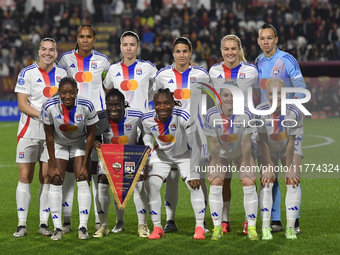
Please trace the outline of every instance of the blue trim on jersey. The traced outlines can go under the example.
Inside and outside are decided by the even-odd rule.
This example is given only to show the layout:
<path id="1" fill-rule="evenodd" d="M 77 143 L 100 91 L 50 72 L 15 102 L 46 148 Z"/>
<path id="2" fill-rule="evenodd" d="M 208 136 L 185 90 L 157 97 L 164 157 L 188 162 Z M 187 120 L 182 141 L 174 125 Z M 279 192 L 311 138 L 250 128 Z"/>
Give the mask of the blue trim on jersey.
<path id="1" fill-rule="evenodd" d="M 20 77 L 24 78 L 25 74 L 28 70 L 31 70 L 35 68 L 37 68 L 39 67 L 35 64 L 37 63 L 34 63 L 22 69 L 20 73 L 19 72 L 19 77 Z"/>
<path id="2" fill-rule="evenodd" d="M 73 50 L 65 52 L 62 54 L 61 55 L 58 59 L 58 63 L 59 62 L 61 58 L 65 55 L 72 54 L 76 51 L 73 49 Z"/>
<path id="3" fill-rule="evenodd" d="M 210 119 L 213 114 L 220 113 L 220 111 L 218 107 L 216 106 L 213 107 L 209 109 L 208 110 L 206 116 L 206 120 L 209 124 L 210 123 Z"/>
<path id="4" fill-rule="evenodd" d="M 59 104 L 59 98 L 52 98 L 47 101 L 46 102 L 44 108 L 45 112 L 50 106 L 56 105 L 54 104 Z"/>
<path id="5" fill-rule="evenodd" d="M 78 102 L 80 104 L 88 107 L 91 113 L 94 109 L 94 107 L 91 101 L 84 99 L 80 99 L 79 97 Z"/>
<path id="6" fill-rule="evenodd" d="M 170 69 L 172 69 L 172 66 L 170 65 L 168 66 L 167 66 L 159 70 L 156 74 L 155 78 L 163 71 Z"/>
<path id="7" fill-rule="evenodd" d="M 236 67 L 231 69 L 231 79 L 232 79 L 236 81 L 238 77 L 238 74 L 239 70 L 242 66 L 241 64 Z"/>
<path id="8" fill-rule="evenodd" d="M 74 125 L 75 124 L 75 120 L 74 122 L 75 119 L 74 116 L 75 118 L 75 113 L 77 108 L 76 104 L 70 112 L 69 110 L 69 123 L 70 125 Z"/>
<path id="9" fill-rule="evenodd" d="M 132 65 L 128 66 L 128 68 L 129 80 L 134 79 L 135 68 L 137 64 L 137 62 L 133 63 Z"/>
<path id="10" fill-rule="evenodd" d="M 118 131 L 119 136 L 120 136 L 124 135 L 124 125 L 126 118 L 125 116 L 121 121 L 117 123 Z"/>
<path id="11" fill-rule="evenodd" d="M 98 113 L 98 118 L 101 119 L 106 119 L 107 117 L 107 116 L 106 112 L 102 112 Z"/>
<path id="12" fill-rule="evenodd" d="M 251 120 L 253 117 L 253 115 L 246 107 L 244 111 L 246 115 L 247 114 L 249 116 L 249 120 Z"/>
<path id="13" fill-rule="evenodd" d="M 143 121 L 148 118 L 152 118 L 151 117 L 153 118 L 155 114 L 155 111 L 151 111 L 151 112 L 144 113 L 142 116 L 142 121 Z"/>
<path id="14" fill-rule="evenodd" d="M 187 112 L 183 110 L 174 108 L 173 111 L 175 113 L 182 114 L 187 118 L 189 119 L 190 118 L 190 114 Z"/>
<path id="15" fill-rule="evenodd" d="M 289 54 L 286 55 L 285 55 L 281 58 L 284 58 L 288 60 L 293 66 L 296 72 L 299 68 L 298 64 L 295 58 Z"/>
<path id="16" fill-rule="evenodd" d="M 299 111 L 296 107 L 294 107 L 291 105 L 290 104 L 287 108 L 287 110 L 289 110 L 293 112 L 296 116 L 296 120 L 299 121 L 301 119 L 301 115 Z"/>
<path id="17" fill-rule="evenodd" d="M 192 68 L 203 71 L 205 73 L 208 75 L 210 74 L 202 67 L 200 66 L 192 66 Z"/>
<path id="18" fill-rule="evenodd" d="M 167 121 L 163 122 L 162 122 L 164 126 L 164 135 L 170 134 L 169 133 L 169 126 L 172 119 L 172 115 Z"/>
<path id="19" fill-rule="evenodd" d="M 99 96 L 101 107 L 101 109 L 104 110 L 104 105 L 103 100 L 101 96 L 102 95 Z"/>
<path id="20" fill-rule="evenodd" d="M 90 60 L 93 55 L 94 54 L 90 54 L 90 55 L 84 58 L 83 59 L 84 66 L 82 67 L 84 67 L 84 71 L 89 71 L 90 64 Z"/>
<path id="21" fill-rule="evenodd" d="M 128 110 L 127 115 L 130 116 L 141 118 L 143 114 L 141 113 L 143 112 L 131 110 Z"/>
<path id="22" fill-rule="evenodd" d="M 98 51 L 94 50 L 93 53 L 95 55 L 101 56 L 107 59 L 110 64 L 110 61 L 107 55 L 104 54 Z"/>
<path id="23" fill-rule="evenodd" d="M 54 86 L 56 86 L 55 81 L 55 76 L 56 68 L 54 67 L 48 74 L 50 82 L 51 87 Z"/>
<path id="24" fill-rule="evenodd" d="M 151 65 L 152 67 L 156 67 L 149 61 L 145 60 L 137 59 L 137 61 L 143 63 L 147 63 Z"/>

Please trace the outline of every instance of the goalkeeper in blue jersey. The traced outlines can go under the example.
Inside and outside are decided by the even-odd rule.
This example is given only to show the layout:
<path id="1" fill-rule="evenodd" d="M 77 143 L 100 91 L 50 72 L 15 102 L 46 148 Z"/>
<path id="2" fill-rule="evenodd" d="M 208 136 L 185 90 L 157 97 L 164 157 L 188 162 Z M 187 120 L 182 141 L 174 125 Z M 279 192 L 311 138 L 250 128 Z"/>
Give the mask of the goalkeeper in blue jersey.
<path id="1" fill-rule="evenodd" d="M 257 42 L 263 52 L 255 61 L 257 67 L 259 72 L 259 78 L 261 93 L 261 103 L 268 101 L 266 94 L 267 85 L 270 79 L 279 78 L 284 81 L 286 87 L 292 87 L 305 89 L 306 85 L 297 61 L 293 56 L 286 52 L 282 51 L 277 48 L 278 38 L 276 30 L 271 24 L 263 24 L 259 30 Z M 281 195 L 277 179 L 274 184 L 273 191 L 272 227 L 273 232 L 277 232 L 282 231 L 280 207 L 280 201 Z M 301 146 L 302 148 L 302 133 L 295 136 L 295 151 L 301 152 L 300 154 L 294 153 L 293 163 L 296 165 L 301 165 L 303 156 Z M 288 98 L 302 98 L 306 96 L 302 93 L 288 94 Z M 299 214 L 294 226 L 297 234 L 301 233 L 299 225 Z M 261 161 L 261 155 L 258 160 Z"/>

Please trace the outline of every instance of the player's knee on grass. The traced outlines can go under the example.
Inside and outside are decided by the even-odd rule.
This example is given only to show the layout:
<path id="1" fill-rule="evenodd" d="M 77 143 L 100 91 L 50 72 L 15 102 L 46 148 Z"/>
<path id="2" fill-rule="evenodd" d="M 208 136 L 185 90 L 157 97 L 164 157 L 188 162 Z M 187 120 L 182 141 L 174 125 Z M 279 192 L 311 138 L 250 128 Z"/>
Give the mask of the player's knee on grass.
<path id="1" fill-rule="evenodd" d="M 63 179 L 58 175 L 57 175 L 53 177 L 52 178 L 50 182 L 50 184 L 57 185 L 62 185 L 63 183 Z"/>
<path id="2" fill-rule="evenodd" d="M 105 174 L 102 174 L 98 176 L 98 182 L 104 184 L 109 184 L 108 180 Z"/>

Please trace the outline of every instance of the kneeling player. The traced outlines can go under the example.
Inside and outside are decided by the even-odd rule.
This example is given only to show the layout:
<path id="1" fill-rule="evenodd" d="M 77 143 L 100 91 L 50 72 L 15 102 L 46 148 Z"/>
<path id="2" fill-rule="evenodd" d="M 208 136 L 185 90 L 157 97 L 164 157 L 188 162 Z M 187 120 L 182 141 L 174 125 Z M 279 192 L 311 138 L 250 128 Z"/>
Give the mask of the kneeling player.
<path id="1" fill-rule="evenodd" d="M 133 145 L 137 144 L 138 136 L 137 128 L 141 129 L 142 123 L 141 125 L 142 112 L 132 108 L 126 108 L 128 105 L 123 94 L 117 89 L 111 89 L 106 96 L 106 111 L 102 111 L 98 113 L 99 119 L 97 126 L 104 139 L 104 143 L 119 144 L 126 144 Z M 99 179 L 98 190 L 98 195 L 99 205 L 97 205 L 101 228 L 92 236 L 97 237 L 102 237 L 108 234 L 108 213 L 110 201 L 109 188 L 109 184 L 106 176 L 102 168 L 99 166 L 98 175 Z M 142 174 L 135 187 L 134 194 L 134 200 L 137 212 L 138 220 L 138 233 L 140 237 L 149 237 L 149 230 L 147 226 L 147 198 L 144 185 L 144 177 Z M 100 147 L 101 145 L 97 140 L 95 143 L 95 147 Z M 122 209 L 120 213 L 125 213 Z"/>
<path id="2" fill-rule="evenodd" d="M 295 154 L 302 155 L 302 151 L 295 151 L 294 146 L 294 140 L 297 135 L 301 135 L 303 132 L 303 116 L 299 109 L 293 105 L 287 105 L 286 113 L 281 113 L 281 88 L 285 87 L 284 82 L 280 79 L 273 79 L 268 82 L 266 94 L 269 100 L 269 101 L 261 104 L 256 108 L 259 110 L 268 110 L 272 107 L 275 87 L 277 91 L 277 107 L 273 113 L 268 115 L 263 115 L 259 117 L 259 124 L 263 124 L 258 129 L 260 140 L 260 147 L 262 152 L 262 156 L 265 166 L 270 170 L 266 171 L 263 167 L 263 175 L 273 172 L 272 168 L 278 166 L 278 162 L 280 159 L 285 171 L 285 180 L 287 188 L 286 199 L 286 214 L 287 218 L 286 235 L 286 239 L 296 239 L 296 232 L 294 226 L 300 207 L 301 200 L 300 177 L 300 166 L 294 163 L 293 159 Z M 265 185 L 274 181 L 270 178 L 265 178 L 261 181 Z M 265 200 L 260 199 L 260 211 Z M 268 207 L 270 213 L 272 202 L 269 201 L 270 208 Z"/>
<path id="3" fill-rule="evenodd" d="M 178 168 L 191 193 L 191 201 L 196 220 L 196 225 L 194 239 L 205 239 L 204 228 L 204 215 L 205 209 L 204 196 L 200 184 L 199 173 L 195 172 L 193 166 L 190 165 L 190 159 L 191 153 L 190 146 L 192 143 L 192 137 L 197 128 L 195 124 L 188 113 L 175 106 L 176 104 L 172 94 L 168 88 L 158 90 L 154 97 L 155 111 L 148 112 L 143 117 L 144 143 L 154 149 L 151 155 L 148 171 L 148 179 L 147 183 L 149 199 L 149 207 L 151 218 L 154 225 L 154 230 L 148 239 L 158 239 L 164 236 L 164 231 L 161 224 L 161 200 L 160 191 L 163 181 L 168 175 L 173 166 Z M 154 138 L 156 142 L 153 147 L 153 142 Z"/>
<path id="4" fill-rule="evenodd" d="M 58 240 L 62 239 L 62 224 L 61 220 L 62 200 L 62 188 L 66 167 L 69 160 L 73 162 L 74 171 L 77 182 L 78 188 L 79 220 L 80 220 L 78 235 L 78 239 L 88 239 L 87 223 L 91 206 L 91 193 L 89 184 L 88 167 L 88 161 L 95 138 L 96 123 L 98 120 L 97 114 L 92 103 L 88 100 L 78 95 L 77 82 L 71 77 L 65 77 L 60 81 L 59 86 L 58 93 L 46 101 L 42 108 L 41 116 L 45 125 L 46 141 L 49 157 L 49 167 L 48 174 L 50 178 L 50 183 L 49 198 L 52 217 L 55 231 L 50 240 Z"/>

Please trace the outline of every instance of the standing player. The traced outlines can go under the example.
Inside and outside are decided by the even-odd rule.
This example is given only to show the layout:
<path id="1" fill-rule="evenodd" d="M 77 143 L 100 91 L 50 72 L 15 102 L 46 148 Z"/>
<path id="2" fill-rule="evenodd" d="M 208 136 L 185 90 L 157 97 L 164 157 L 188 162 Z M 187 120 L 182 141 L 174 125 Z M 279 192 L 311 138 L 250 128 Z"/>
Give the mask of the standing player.
<path id="1" fill-rule="evenodd" d="M 102 84 L 102 77 L 106 72 L 110 65 L 109 59 L 106 55 L 94 50 L 94 44 L 96 40 L 96 33 L 94 27 L 89 24 L 82 24 L 78 29 L 76 37 L 77 37 L 77 41 L 75 49 L 62 54 L 59 59 L 59 65 L 63 66 L 67 71 L 68 75 L 74 77 L 78 84 L 79 94 L 80 95 L 90 100 L 94 105 L 96 111 L 104 110 L 105 106 L 104 102 L 105 94 Z M 74 173 L 67 171 L 71 169 L 71 166 L 67 168 L 63 189 L 63 205 L 64 227 L 64 233 L 67 233 L 71 231 L 71 219 L 74 191 Z M 96 231 L 100 227 L 98 214 L 96 208 L 97 202 L 97 193 L 98 179 L 97 174 L 98 156 L 94 150 L 91 159 L 91 174 L 95 213 Z M 95 138 L 100 141 L 100 135 Z"/>
<path id="2" fill-rule="evenodd" d="M 277 106 L 273 114 L 258 116 L 261 125 L 258 129 L 260 140 L 260 144 L 264 166 L 278 166 L 278 160 L 281 160 L 282 167 L 285 167 L 285 180 L 287 188 L 286 199 L 286 215 L 287 219 L 286 232 L 286 239 L 296 239 L 295 223 L 300 207 L 301 199 L 300 176 L 300 165 L 296 164 L 293 159 L 295 155 L 301 155 L 302 151 L 296 150 L 295 142 L 296 136 L 303 134 L 303 115 L 298 108 L 293 105 L 287 105 L 287 113 L 281 113 L 281 89 L 287 85 L 280 79 L 274 78 L 268 82 L 266 90 L 266 97 L 270 100 L 261 104 L 256 108 L 259 110 L 269 110 L 273 103 L 273 99 L 276 89 L 277 91 Z M 267 185 L 272 181 L 268 178 L 262 180 L 263 185 Z M 264 200 L 260 199 L 260 209 L 262 206 Z"/>
<path id="3" fill-rule="evenodd" d="M 224 60 L 223 62 L 213 65 L 209 71 L 211 82 L 215 88 L 223 88 L 223 84 L 230 80 L 234 80 L 239 88 L 243 91 L 245 106 L 247 106 L 249 96 L 252 97 L 252 95 L 248 95 L 248 88 L 253 87 L 256 94 L 260 95 L 258 83 L 258 71 L 254 65 L 246 63 L 242 46 L 240 39 L 235 35 L 227 35 L 221 39 L 221 53 Z M 222 225 L 223 233 L 230 232 L 230 204 L 231 194 L 230 183 L 231 179 L 228 178 L 223 181 L 223 204 Z M 244 224 L 244 233 L 247 234 L 247 228 L 248 224 L 247 220 Z"/>
<path id="4" fill-rule="evenodd" d="M 44 38 L 40 43 L 38 54 L 39 58 L 38 61 L 20 71 L 15 89 L 18 99 L 18 105 L 21 112 L 17 138 L 17 145 L 16 160 L 19 170 L 19 181 L 16 192 L 17 209 L 19 221 L 17 231 L 12 235 L 15 237 L 24 237 L 27 233 L 26 225 L 28 209 L 31 199 L 30 186 L 33 179 L 35 163 L 39 162 L 40 166 L 39 171 L 39 180 L 41 184 L 39 195 L 40 217 L 40 224 L 38 233 L 47 236 L 52 235 L 47 226 L 50 210 L 48 199 L 49 184 L 47 172 L 48 168 L 47 162 L 48 156 L 45 141 L 45 135 L 43 125 L 39 120 L 41 107 L 43 103 L 57 91 L 61 78 L 67 75 L 65 70 L 59 67 L 54 63 L 57 57 L 57 45 L 54 39 L 50 38 Z"/>
<path id="5" fill-rule="evenodd" d="M 137 59 L 137 54 L 140 48 L 140 40 L 138 35 L 132 31 L 125 31 L 120 38 L 120 47 L 123 57 L 122 61 L 111 65 L 104 81 L 104 86 L 107 92 L 111 89 L 115 88 L 120 90 L 131 107 L 135 108 L 144 113 L 148 111 L 148 106 L 149 90 L 157 72 L 156 67 L 150 62 Z M 114 202 L 116 214 L 116 225 L 111 232 L 117 233 L 120 232 L 124 229 L 124 210 L 119 210 L 116 204 Z M 143 181 L 136 183 L 134 194 L 135 200 L 139 197 L 145 202 L 147 198 Z M 147 216 L 146 211 L 138 211 L 138 219 L 144 218 L 140 224 L 146 224 Z"/>
<path id="6" fill-rule="evenodd" d="M 230 82 L 224 85 L 219 93 L 222 104 L 211 108 L 207 111 L 205 129 L 207 135 L 210 136 L 209 142 L 212 158 L 210 165 L 214 171 L 211 171 L 208 178 L 211 185 L 209 199 L 210 209 L 214 225 L 214 231 L 212 236 L 212 240 L 219 240 L 222 236 L 223 232 L 221 224 L 223 203 L 222 202 L 222 189 L 224 186 L 225 178 L 228 177 L 229 184 L 228 190 L 230 190 L 230 179 L 233 171 L 229 170 L 233 167 L 233 161 L 240 174 L 244 195 L 244 206 L 248 220 L 248 230 L 247 234 L 250 240 L 257 240 L 256 224 L 258 205 L 258 200 L 256 188 L 256 180 L 257 172 L 253 171 L 255 164 L 254 158 L 251 154 L 251 137 L 256 128 L 250 125 L 250 121 L 254 118 L 252 114 L 247 108 L 244 109 L 245 115 L 237 115 L 233 114 L 233 96 L 230 90 L 224 86 L 230 87 Z M 264 238 L 271 235 L 269 224 L 268 227 L 262 231 Z M 268 197 L 271 201 L 271 196 Z"/>
<path id="7" fill-rule="evenodd" d="M 138 141 L 138 129 L 141 129 L 141 125 L 142 112 L 132 108 L 126 108 L 129 106 L 125 99 L 123 94 L 117 89 L 113 88 L 106 94 L 106 111 L 102 111 L 98 113 L 99 121 L 97 124 L 97 128 L 103 136 L 104 143 L 117 144 L 124 144 L 135 145 Z M 98 175 L 99 179 L 98 190 L 98 197 L 100 205 L 98 207 L 98 211 L 102 211 L 99 215 L 101 223 L 101 227 L 94 235 L 94 237 L 99 238 L 108 235 L 108 211 L 110 202 L 109 187 L 109 183 L 105 174 L 102 168 L 99 168 Z M 134 201 L 136 208 L 138 219 L 138 231 L 139 237 L 148 237 L 149 233 L 146 216 L 147 208 L 147 196 L 140 197 L 141 191 L 135 189 L 134 196 Z M 101 144 L 97 140 L 94 145 L 100 149 Z M 144 188 L 145 187 L 139 184 L 135 186 L 138 189 Z M 144 181 L 144 177 L 142 174 L 138 183 Z"/>
<path id="8" fill-rule="evenodd" d="M 192 45 L 189 39 L 185 37 L 180 37 L 175 39 L 172 46 L 173 52 L 174 62 L 173 64 L 162 69 L 157 74 L 155 79 L 156 87 L 156 91 L 160 88 L 169 88 L 170 91 L 174 93 L 175 99 L 180 101 L 184 110 L 186 110 L 197 124 L 198 129 L 197 130 L 193 142 L 191 162 L 191 167 L 193 167 L 207 163 L 207 144 L 205 135 L 203 133 L 203 120 L 201 114 L 201 108 L 202 104 L 201 95 L 202 83 L 207 84 L 209 83 L 209 77 L 207 71 L 198 66 L 191 66 L 190 64 L 192 53 Z M 178 197 L 178 184 L 179 172 L 172 170 L 166 180 L 166 185 L 165 200 L 167 219 L 164 231 L 169 232 L 177 231 L 177 227 L 175 223 L 175 215 Z M 201 186 L 205 195 L 205 201 L 207 201 L 207 193 L 204 173 L 202 173 Z"/>
<path id="9" fill-rule="evenodd" d="M 154 225 L 153 233 L 147 238 L 152 239 L 158 239 L 164 237 L 164 231 L 161 224 L 161 201 L 160 190 L 164 180 L 168 176 L 172 166 L 176 166 L 187 185 L 191 194 L 191 201 L 195 216 L 196 223 L 194 239 L 205 239 L 204 228 L 204 219 L 205 211 L 204 196 L 200 186 L 199 173 L 193 172 L 190 163 L 191 152 L 190 148 L 196 131 L 196 126 L 193 118 L 185 111 L 174 106 L 179 104 L 174 100 L 173 93 L 167 88 L 158 90 L 154 97 L 155 111 L 150 111 L 143 116 L 143 129 L 145 133 L 143 138 L 145 145 L 150 146 L 153 150 L 149 163 L 147 184 L 148 188 L 149 202 L 149 208 L 152 221 Z"/>
<path id="10" fill-rule="evenodd" d="M 293 56 L 286 52 L 281 51 L 277 48 L 278 38 L 276 30 L 271 24 L 265 24 L 260 27 L 258 38 L 258 43 L 263 53 L 256 59 L 255 63 L 259 71 L 259 76 L 261 91 L 261 102 L 264 102 L 268 100 L 266 96 L 266 87 L 269 79 L 278 78 L 282 79 L 287 87 L 306 88 L 306 85 L 297 61 Z M 273 231 L 280 231 L 282 230 L 280 206 L 281 195 L 277 179 L 273 188 L 273 201 L 272 224 Z M 296 135 L 295 142 L 296 151 L 301 152 L 294 155 L 294 164 L 301 166 L 303 154 L 302 153 L 302 134 L 300 135 Z M 295 93 L 295 95 L 289 93 L 288 98 L 302 98 L 306 95 L 302 93 Z M 295 225 L 298 234 L 301 233 L 299 225 L 299 217 L 298 215 Z"/>
<path id="11" fill-rule="evenodd" d="M 46 141 L 49 157 L 49 167 L 48 174 L 50 178 L 50 183 L 49 198 L 51 210 L 55 231 L 50 240 L 58 240 L 62 239 L 62 223 L 61 219 L 62 203 L 62 188 L 64 176 L 68 162 L 72 162 L 78 188 L 79 219 L 78 236 L 79 239 L 88 239 L 87 223 L 91 206 L 91 192 L 89 184 L 88 161 L 95 138 L 96 123 L 98 119 L 96 111 L 92 103 L 83 97 L 77 95 L 77 82 L 71 77 L 64 77 L 60 82 L 58 93 L 48 100 L 43 105 L 41 114 L 45 129 L 46 135 Z"/>

